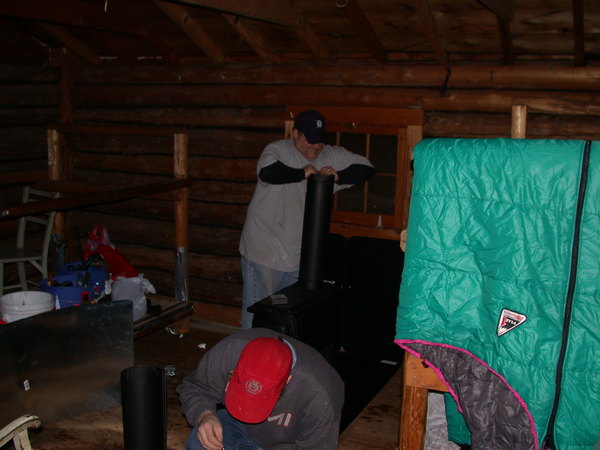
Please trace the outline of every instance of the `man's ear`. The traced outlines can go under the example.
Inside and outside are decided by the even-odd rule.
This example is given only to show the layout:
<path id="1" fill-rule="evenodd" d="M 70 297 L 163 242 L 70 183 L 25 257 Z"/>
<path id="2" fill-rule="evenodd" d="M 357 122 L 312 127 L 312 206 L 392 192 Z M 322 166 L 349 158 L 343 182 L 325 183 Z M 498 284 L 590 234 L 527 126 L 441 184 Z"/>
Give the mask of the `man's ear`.
<path id="1" fill-rule="evenodd" d="M 292 128 L 292 133 L 291 135 L 293 139 L 298 139 L 300 137 L 300 133 L 298 129 L 294 128 L 293 130 Z"/>

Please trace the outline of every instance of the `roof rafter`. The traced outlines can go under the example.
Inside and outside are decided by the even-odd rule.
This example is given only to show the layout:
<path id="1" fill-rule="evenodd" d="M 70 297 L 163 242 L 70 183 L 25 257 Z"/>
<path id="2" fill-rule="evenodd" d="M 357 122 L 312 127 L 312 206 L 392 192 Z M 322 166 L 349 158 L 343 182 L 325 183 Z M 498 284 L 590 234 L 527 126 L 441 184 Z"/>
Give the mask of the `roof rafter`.
<path id="1" fill-rule="evenodd" d="M 101 65 L 101 57 L 91 49 L 76 38 L 63 27 L 58 25 L 40 23 L 39 26 L 58 40 L 69 50 L 74 54 L 94 65 Z"/>
<path id="2" fill-rule="evenodd" d="M 129 22 L 138 26 L 143 30 L 143 34 L 148 40 L 150 44 L 169 64 L 180 64 L 180 59 L 164 41 L 164 40 L 146 28 L 138 17 L 136 13 L 132 10 L 130 6 L 121 0 L 112 0 L 111 6 L 117 9 Z"/>
<path id="3" fill-rule="evenodd" d="M 184 7 L 176 4 L 159 0 L 154 1 L 170 19 L 186 33 L 191 40 L 210 58 L 213 63 L 222 63 L 227 61 L 227 57 L 222 49 L 209 35 L 203 28 L 200 23 L 190 16 Z"/>
<path id="4" fill-rule="evenodd" d="M 42 0 L 30 0 L 26 1 L 0 1 L 0 16 L 10 16 L 25 19 L 62 25 L 83 27 L 113 31 L 129 34 L 144 36 L 146 32 L 143 28 L 132 23 L 111 8 L 104 9 L 100 4 L 85 3 L 72 0 L 63 0 L 59 3 Z"/>
<path id="5" fill-rule="evenodd" d="M 491 11 L 497 16 L 509 22 L 513 20 L 514 16 L 514 5 L 513 0 L 477 0 L 477 2 L 481 4 L 485 7 Z"/>
<path id="6" fill-rule="evenodd" d="M 323 60 L 329 58 L 329 52 L 321 42 L 314 28 L 307 22 L 305 18 L 295 7 L 293 0 L 248 0 L 241 2 L 238 0 L 181 0 L 185 3 L 217 10 L 221 12 L 235 15 L 255 20 L 291 27 L 295 33 L 311 50 L 316 57 Z"/>
<path id="7" fill-rule="evenodd" d="M 316 57 L 321 60 L 325 60 L 329 59 L 330 53 L 328 49 L 322 44 L 316 32 L 312 26 L 306 22 L 303 17 L 299 16 L 297 24 L 293 29 L 295 33 L 311 50 Z"/>
<path id="8" fill-rule="evenodd" d="M 4 45 L 0 46 L 0 52 L 5 53 L 11 53 L 17 60 L 40 61 L 45 61 L 48 57 L 48 49 L 43 47 L 40 43 L 31 38 L 29 34 L 24 31 L 18 26 L 6 20 L 0 18 L 0 38 Z"/>
<path id="9" fill-rule="evenodd" d="M 130 48 L 125 45 L 123 45 L 122 40 L 110 35 L 103 38 L 108 46 L 116 55 L 122 61 L 130 64 L 138 62 L 138 55 L 131 51 Z"/>
<path id="10" fill-rule="evenodd" d="M 514 61 L 514 48 L 512 40 L 511 23 L 514 17 L 514 5 L 513 0 L 475 0 L 479 3 L 492 12 L 496 17 L 498 27 L 499 31 L 504 65 L 511 65 Z"/>
<path id="11" fill-rule="evenodd" d="M 292 26 L 296 25 L 297 19 L 297 14 L 294 7 L 293 0 L 248 0 L 241 2 L 238 0 L 180 0 L 184 3 L 213 9 L 222 12 L 280 25 Z"/>
<path id="12" fill-rule="evenodd" d="M 584 22 L 584 9 L 583 0 L 572 0 L 573 23 L 574 45 L 574 65 L 579 66 L 585 65 L 585 45 Z"/>
<path id="13" fill-rule="evenodd" d="M 414 4 L 418 13 L 420 20 L 424 27 L 439 64 L 447 65 L 448 61 L 448 56 L 441 37 L 438 32 L 434 17 L 430 5 L 429 0 L 414 0 Z"/>
<path id="14" fill-rule="evenodd" d="M 376 32 L 372 26 L 360 5 L 354 0 L 346 0 L 345 4 L 341 6 L 336 3 L 336 6 L 344 11 L 355 27 L 371 53 L 377 62 L 383 62 L 387 61 L 387 53 L 382 44 Z"/>
<path id="15" fill-rule="evenodd" d="M 223 17 L 233 26 L 240 35 L 262 59 L 265 62 L 270 64 L 278 62 L 282 59 L 273 52 L 269 50 L 269 46 L 263 37 L 251 24 L 248 19 L 231 14 L 223 13 Z"/>
<path id="16" fill-rule="evenodd" d="M 505 65 L 509 65 L 513 64 L 514 60 L 514 47 L 512 43 L 512 35 L 510 23 L 509 21 L 498 15 L 496 15 L 497 22 L 500 36 L 502 52 L 503 56 L 503 62 Z"/>

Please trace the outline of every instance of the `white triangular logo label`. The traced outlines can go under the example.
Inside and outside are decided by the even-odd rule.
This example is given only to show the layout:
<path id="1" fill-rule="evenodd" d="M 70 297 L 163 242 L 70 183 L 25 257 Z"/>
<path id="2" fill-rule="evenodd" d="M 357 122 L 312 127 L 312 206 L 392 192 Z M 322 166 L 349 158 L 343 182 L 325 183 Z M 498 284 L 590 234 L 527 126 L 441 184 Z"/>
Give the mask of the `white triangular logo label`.
<path id="1" fill-rule="evenodd" d="M 498 324 L 497 333 L 498 336 L 501 336 L 512 330 L 522 324 L 527 320 L 527 316 L 507 309 L 503 309 L 501 313 L 500 319 Z"/>

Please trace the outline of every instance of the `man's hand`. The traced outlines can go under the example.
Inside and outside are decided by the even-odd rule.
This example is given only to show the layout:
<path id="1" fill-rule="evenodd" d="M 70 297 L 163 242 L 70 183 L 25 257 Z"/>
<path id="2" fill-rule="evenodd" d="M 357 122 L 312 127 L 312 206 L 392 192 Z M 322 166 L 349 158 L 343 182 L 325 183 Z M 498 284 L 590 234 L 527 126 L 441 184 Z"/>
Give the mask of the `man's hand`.
<path id="1" fill-rule="evenodd" d="M 221 423 L 213 411 L 204 411 L 200 416 L 198 422 L 198 427 L 197 438 L 206 450 L 223 450 L 223 432 Z"/>
<path id="2" fill-rule="evenodd" d="M 325 166 L 321 168 L 320 173 L 323 175 L 333 175 L 334 177 L 334 182 L 337 182 L 339 179 L 339 177 L 336 170 L 331 166 Z"/>
<path id="3" fill-rule="evenodd" d="M 317 174 L 318 172 L 316 168 L 311 164 L 309 164 L 304 167 L 305 179 L 308 179 L 309 176 L 313 174 Z"/>

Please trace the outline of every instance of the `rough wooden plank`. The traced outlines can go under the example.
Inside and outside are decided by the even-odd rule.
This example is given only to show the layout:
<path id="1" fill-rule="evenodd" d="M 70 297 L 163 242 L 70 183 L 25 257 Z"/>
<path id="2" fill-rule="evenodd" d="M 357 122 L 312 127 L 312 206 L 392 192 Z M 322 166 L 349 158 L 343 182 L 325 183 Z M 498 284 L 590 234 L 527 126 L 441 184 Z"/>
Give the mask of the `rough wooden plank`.
<path id="1" fill-rule="evenodd" d="M 397 445 L 398 428 L 400 413 L 401 371 L 398 370 L 355 420 L 346 428 L 340 437 L 338 449 L 343 450 L 352 450 L 395 449 Z"/>

